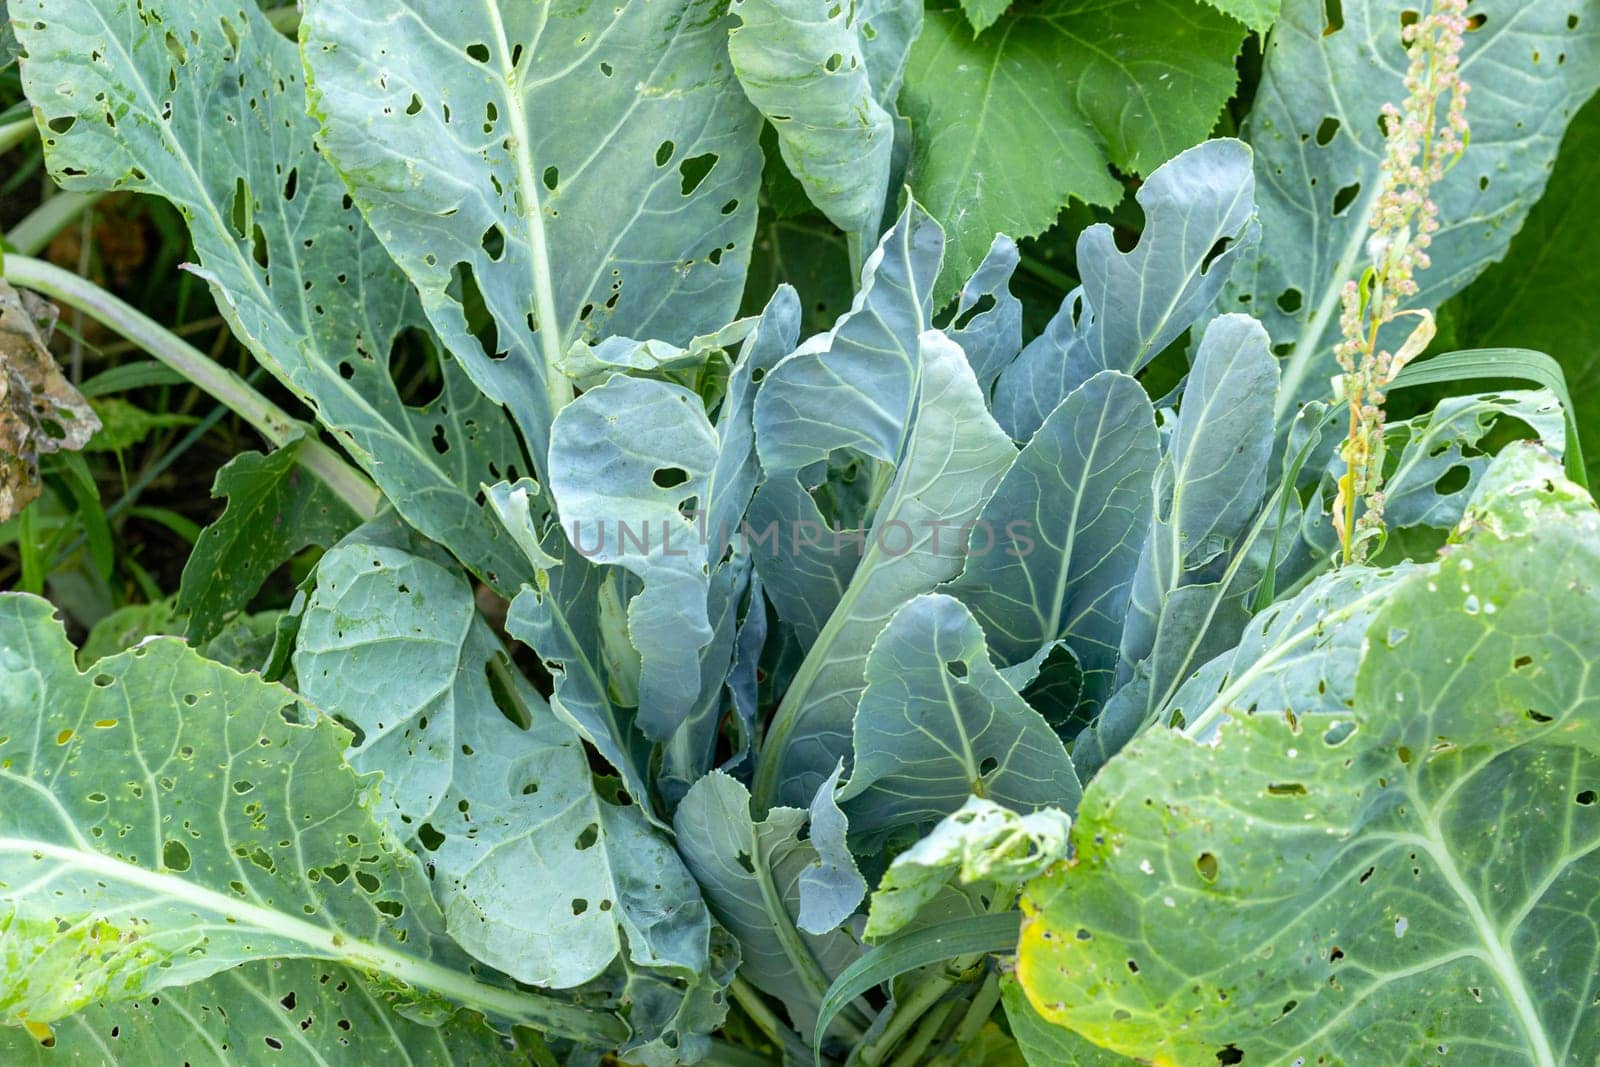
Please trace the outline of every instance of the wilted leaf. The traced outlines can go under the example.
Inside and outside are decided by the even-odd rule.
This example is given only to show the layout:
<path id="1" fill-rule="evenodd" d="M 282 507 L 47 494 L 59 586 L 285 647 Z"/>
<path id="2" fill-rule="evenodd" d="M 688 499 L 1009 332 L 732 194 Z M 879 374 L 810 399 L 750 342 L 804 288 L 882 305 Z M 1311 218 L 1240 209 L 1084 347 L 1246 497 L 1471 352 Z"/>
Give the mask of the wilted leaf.
<path id="1" fill-rule="evenodd" d="M 57 311 L 41 298 L 0 281 L 0 523 L 17 514 L 40 494 L 39 455 L 58 451 L 82 449 L 102 424 L 91 407 L 62 374 L 47 346 Z"/>

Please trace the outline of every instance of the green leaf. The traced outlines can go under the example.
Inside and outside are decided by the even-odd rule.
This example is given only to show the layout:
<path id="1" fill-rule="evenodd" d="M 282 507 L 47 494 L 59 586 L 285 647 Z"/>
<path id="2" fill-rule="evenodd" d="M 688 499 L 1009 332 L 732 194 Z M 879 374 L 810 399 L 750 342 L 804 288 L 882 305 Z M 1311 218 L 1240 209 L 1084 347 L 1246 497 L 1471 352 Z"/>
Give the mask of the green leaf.
<path id="1" fill-rule="evenodd" d="M 211 496 L 229 500 L 223 514 L 203 532 L 184 568 L 176 611 L 189 616 L 187 636 L 196 643 L 208 641 L 220 631 L 227 616 L 245 607 L 278 566 L 311 545 L 328 547 L 360 522 L 360 517 L 323 484 L 298 465 L 298 452 L 305 438 L 299 438 L 268 454 L 249 452 L 237 455 L 218 471 Z"/>
<path id="2" fill-rule="evenodd" d="M 1295 1058 L 1405 1063 L 1450 1052 L 1479 1062 L 1554 1065 L 1586 1058 L 1600 1039 L 1592 1000 L 1600 831 L 1594 787 L 1600 780 L 1600 699 L 1591 678 L 1600 636 L 1600 520 L 1591 501 L 1534 446 L 1513 446 L 1488 473 L 1451 551 L 1394 587 L 1368 629 L 1348 709 L 1299 714 L 1317 695 L 1290 693 L 1247 714 L 1236 708 L 1209 745 L 1163 728 L 1146 733 L 1110 763 L 1086 792 L 1073 831 L 1076 862 L 1029 887 L 1018 974 L 1033 1003 L 1046 1017 L 1129 1056 L 1206 1063 L 1220 1052 L 1245 1063 Z"/>
<path id="3" fill-rule="evenodd" d="M 627 1035 L 617 1020 L 539 995 L 488 985 L 458 966 L 442 938 L 442 924 L 421 867 L 372 816 L 373 784 L 356 776 L 342 761 L 348 734 L 280 687 L 205 661 L 177 640 L 152 640 L 78 672 L 64 631 L 43 599 L 0 593 L 0 911 L 6 936 L 0 960 L 0 1022 L 48 1024 L 103 999 L 141 999 L 166 988 L 186 986 L 250 960 L 310 958 L 349 964 L 381 978 L 433 991 L 494 1016 L 601 1043 Z"/>
<path id="4" fill-rule="evenodd" d="M 137 1001 L 100 1000 L 53 1026 L 53 1046 L 45 1047 L 24 1029 L 0 1028 L 0 1057 L 11 1067 L 45 1067 L 65 1063 L 110 1067 L 179 1062 L 194 1067 L 225 1067 L 277 1057 L 304 1062 L 336 1064 L 393 1060 L 432 1067 L 478 1067 L 526 1063 L 527 1049 L 516 1052 L 483 1023 L 460 1017 L 437 1025 L 413 1020 L 395 1009 L 394 999 L 368 987 L 357 969 L 315 960 L 259 961 Z"/>
<path id="5" fill-rule="evenodd" d="M 1534 207 L 1504 257 L 1445 308 L 1456 319 L 1461 336 L 1482 347 L 1505 345 L 1536 349 L 1553 355 L 1562 366 L 1577 400 L 1576 416 L 1589 461 L 1590 480 L 1600 474 L 1600 321 L 1584 311 L 1588 295 L 1600 287 L 1600 218 L 1584 209 L 1591 191 L 1600 186 L 1600 99 L 1593 100 L 1577 113 L 1569 126 L 1545 195 Z"/>
<path id="6" fill-rule="evenodd" d="M 980 34 L 994 23 L 1011 5 L 1012 0 L 961 0 L 961 7 L 972 27 L 974 36 Z"/>
<path id="7" fill-rule="evenodd" d="M 861 39 L 862 26 L 853 4 L 827 7 L 805 0 L 735 0 L 728 9 L 740 24 L 729 33 L 728 52 L 745 93 L 777 131 L 782 158 L 812 201 L 832 223 L 855 238 L 857 248 L 875 243 L 888 191 L 894 136 L 894 122 L 873 92 Z"/>
<path id="8" fill-rule="evenodd" d="M 301 26 L 312 110 L 323 122 L 321 141 L 369 221 L 415 287 L 433 327 L 488 397 L 510 408 L 542 473 L 551 418 L 573 394 L 555 368 L 573 342 L 613 334 L 681 343 L 725 324 L 739 303 L 755 223 L 762 157 L 757 143 L 761 120 L 739 88 L 727 55 L 728 21 L 713 0 L 611 5 L 473 0 L 451 10 L 448 34 L 434 32 L 438 11 L 414 0 L 313 0 Z M 490 325 L 474 334 L 468 291 L 479 293 Z"/>
<path id="9" fill-rule="evenodd" d="M 184 212 L 200 267 L 232 331 L 263 365 L 308 403 L 405 518 L 498 588 L 509 589 L 527 568 L 473 498 L 479 484 L 501 480 L 501 464 L 520 453 L 515 433 L 500 409 L 481 395 L 448 357 L 438 360 L 439 394 L 418 406 L 408 406 L 390 375 L 390 360 L 406 353 L 428 359 L 434 350 L 410 287 L 346 197 L 339 178 L 313 145 L 316 123 L 304 115 L 303 68 L 298 50 L 251 5 L 222 4 L 221 0 L 93 0 L 64 6 L 51 0 L 11 0 L 27 55 L 24 86 L 40 120 L 50 172 L 65 189 L 87 192 L 122 189 L 163 196 Z"/>
<path id="10" fill-rule="evenodd" d="M 145 439 L 156 430 L 195 425 L 201 420 L 197 417 L 176 413 L 157 413 L 146 411 L 129 401 L 116 397 L 107 397 L 92 401 L 91 406 L 102 426 L 83 448 L 87 452 L 102 451 L 121 452 Z"/>
<path id="11" fill-rule="evenodd" d="M 634 962 L 671 969 L 687 979 L 708 971 L 709 919 L 694 884 L 667 843 L 653 835 L 636 806 L 614 805 L 599 795 L 578 735 L 556 718 L 534 690 L 508 669 L 508 661 L 475 609 L 472 591 L 461 574 L 401 548 L 352 540 L 327 552 L 317 568 L 317 585 L 304 612 L 293 662 L 305 698 L 358 728 L 360 739 L 347 758 L 357 772 L 383 771 L 381 816 L 428 861 L 449 932 L 470 953 L 529 985 L 567 988 L 597 977 L 626 946 Z"/>
<path id="12" fill-rule="evenodd" d="M 740 976 L 757 988 L 780 1000 L 803 1034 L 808 1031 L 832 979 L 860 955 L 860 947 L 849 931 L 836 929 L 821 935 L 804 934 L 798 927 L 801 877 L 819 860 L 815 847 L 798 837 L 807 820 L 804 810 L 776 807 L 759 824 L 751 818 L 751 795 L 741 783 L 717 770 L 692 785 L 675 813 L 673 823 L 679 849 L 718 920 L 739 939 L 742 958 Z"/>
<path id="13" fill-rule="evenodd" d="M 877 940 L 903 928 L 952 881 L 966 887 L 979 883 L 1002 887 L 1007 894 L 1066 856 L 1070 816 L 1051 807 L 1021 815 L 990 800 L 973 796 L 909 849 L 897 855 L 873 892 L 864 937 Z"/>
<path id="14" fill-rule="evenodd" d="M 1203 0 L 1257 32 L 1265 34 L 1277 18 L 1284 0 Z"/>
<path id="15" fill-rule="evenodd" d="M 1263 76 L 1244 134 L 1255 150 L 1259 210 L 1265 238 L 1252 262 L 1242 264 L 1221 304 L 1227 311 L 1246 308 L 1264 322 L 1275 345 L 1290 348 L 1276 414 L 1281 429 L 1297 404 L 1325 394 L 1338 366 L 1333 354 L 1341 288 L 1368 266 L 1366 243 L 1379 190 L 1384 141 L 1377 119 L 1385 103 L 1400 104 L 1408 93 L 1403 83 L 1407 59 L 1400 37 L 1402 12 L 1417 8 L 1411 0 L 1344 0 L 1335 8 L 1320 0 L 1287 0 L 1266 46 Z M 1471 13 L 1483 22 L 1465 34 L 1460 71 L 1473 88 L 1466 109 L 1472 137 L 1463 157 L 1432 190 L 1441 225 L 1428 251 L 1433 266 L 1416 274 L 1420 292 L 1406 302 L 1412 307 L 1435 308 L 1501 256 L 1542 192 L 1567 122 L 1600 83 L 1600 18 L 1577 15 L 1571 0 L 1476 0 Z"/>
<path id="16" fill-rule="evenodd" d="M 914 598 L 897 612 L 875 640 L 865 666 L 865 688 L 860 697 L 853 724 L 854 757 L 850 780 L 841 794 L 853 833 L 874 839 L 900 827 L 931 824 L 957 810 L 973 794 L 1026 812 L 1054 804 L 1071 810 L 1081 790 L 1072 763 L 1055 732 L 994 669 L 977 622 L 959 601 L 939 593 Z"/>
<path id="17" fill-rule="evenodd" d="M 943 588 L 963 602 L 982 625 L 991 650 L 1003 665 L 1020 663 L 1062 639 L 1076 658 L 1094 700 L 1107 692 L 1116 663 L 1130 589 L 1152 513 L 1153 485 L 1160 452 L 1154 413 L 1142 386 L 1124 374 L 1109 370 L 1093 377 L 1062 401 L 1033 435 L 978 516 L 977 532 L 990 535 L 987 552 L 970 551 L 962 576 Z"/>
<path id="18" fill-rule="evenodd" d="M 930 11 L 909 63 L 900 104 L 918 135 L 907 175 L 913 191 L 949 232 L 951 246 L 934 297 L 942 305 L 977 266 L 997 231 L 1018 239 L 1043 233 L 1071 198 L 1109 207 L 1122 198 L 1122 186 L 1108 172 L 1108 164 L 1128 173 L 1147 174 L 1185 148 L 1206 137 L 1236 83 L 1234 64 L 1243 28 L 1213 9 L 1187 0 L 1056 0 L 1015 12 L 977 38 L 959 11 Z"/>
<path id="19" fill-rule="evenodd" d="M 188 380 L 183 373 L 168 365 L 154 360 L 134 360 L 111 367 L 94 375 L 82 383 L 79 390 L 85 397 L 93 399 L 121 392 L 157 386 L 186 384 Z"/>

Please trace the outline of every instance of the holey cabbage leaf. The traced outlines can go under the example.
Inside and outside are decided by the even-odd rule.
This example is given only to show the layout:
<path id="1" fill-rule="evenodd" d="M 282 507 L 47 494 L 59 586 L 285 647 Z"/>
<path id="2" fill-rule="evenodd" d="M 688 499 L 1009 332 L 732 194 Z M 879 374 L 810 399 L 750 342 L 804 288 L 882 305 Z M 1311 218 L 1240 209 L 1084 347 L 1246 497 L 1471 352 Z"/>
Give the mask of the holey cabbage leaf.
<path id="1" fill-rule="evenodd" d="M 351 194 L 419 294 L 428 318 L 486 395 L 510 408 L 542 474 L 551 418 L 573 393 L 558 364 L 574 341 L 614 334 L 683 343 L 726 322 L 737 311 L 753 236 L 760 176 L 759 115 L 745 98 L 728 59 L 728 31 L 734 23 L 713 0 L 616 4 L 474 0 L 449 7 L 447 35 L 433 29 L 444 11 L 421 0 L 313 0 L 301 26 L 311 109 L 322 121 L 322 146 L 349 184 Z"/>
<path id="2" fill-rule="evenodd" d="M 479 484 L 513 476 L 522 461 L 515 431 L 501 409 L 482 395 L 428 329 L 411 288 L 346 195 L 343 183 L 312 143 L 317 124 L 305 116 L 300 53 L 255 8 L 212 0 L 91 0 L 74 4 L 21 0 L 9 7 L 27 57 L 23 82 L 42 128 L 45 155 L 53 176 L 67 189 L 85 192 L 119 189 L 161 195 L 184 214 L 203 276 L 236 337 L 301 399 L 378 484 L 398 512 L 494 586 L 512 590 L 528 567 L 473 498 Z M 409 407 L 391 375 L 391 362 L 408 353 L 413 360 L 436 352 L 441 385 L 436 397 Z"/>
<path id="3" fill-rule="evenodd" d="M 1600 657 L 1600 518 L 1592 502 L 1535 446 L 1514 446 L 1491 467 L 1446 553 L 1396 580 L 1371 618 L 1359 654 L 1336 659 L 1352 674 L 1348 707 L 1325 711 L 1315 673 L 1282 674 L 1247 705 L 1229 704 L 1209 744 L 1163 728 L 1145 733 L 1110 762 L 1086 790 L 1072 832 L 1075 858 L 1028 887 L 1018 973 L 1033 1005 L 1048 1018 L 1125 1055 L 1161 1062 L 1431 1062 L 1446 1055 L 1476 1064 L 1563 1064 L 1589 1060 L 1600 1041 L 1595 959 L 1600 939 L 1600 686 L 1592 666 Z"/>
<path id="4" fill-rule="evenodd" d="M 422 866 L 373 815 L 375 779 L 358 777 L 342 760 L 349 733 L 284 689 L 204 660 L 177 640 L 156 638 L 78 671 L 64 630 L 46 601 L 21 594 L 0 594 L 0 968 L 0 1021 L 43 1037 L 52 1023 L 91 1004 L 146 999 L 170 987 L 189 986 L 249 961 L 310 959 L 354 968 L 392 991 L 406 987 L 415 1011 L 431 1011 L 429 995 L 442 995 L 504 1023 L 525 1023 L 554 1034 L 607 1046 L 626 1039 L 629 1029 L 618 1018 L 476 976 L 448 942 Z M 308 1038 L 331 1051 L 341 1030 L 324 1026 Z"/>
<path id="5" fill-rule="evenodd" d="M 598 791 L 576 732 L 554 716 L 539 694 L 510 671 L 498 643 L 475 611 L 471 592 L 462 575 L 410 550 L 400 538 L 368 537 L 361 531 L 323 557 L 302 622 L 294 661 L 301 693 L 318 707 L 357 726 L 362 736 L 347 758 L 358 771 L 383 771 L 383 799 L 376 812 L 427 859 L 451 936 L 476 957 L 533 986 L 573 987 L 600 975 L 627 943 L 633 963 L 663 967 L 691 980 L 709 971 L 709 918 L 697 890 L 668 843 L 653 835 L 636 806 L 613 803 Z"/>
<path id="6" fill-rule="evenodd" d="M 1385 137 L 1376 119 L 1383 105 L 1404 100 L 1407 59 L 1400 33 L 1407 14 L 1420 6 L 1412 0 L 1286 0 L 1265 47 L 1262 81 L 1243 133 L 1255 151 L 1259 211 L 1265 238 L 1258 255 L 1240 266 L 1221 305 L 1225 310 L 1247 310 L 1261 319 L 1287 363 L 1276 412 L 1281 433 L 1297 404 L 1324 394 L 1338 367 L 1333 355 L 1341 287 L 1366 269 L 1369 223 L 1379 191 Z M 1600 13 L 1589 0 L 1474 0 L 1461 58 L 1461 77 L 1474 87 L 1468 107 L 1470 149 L 1432 190 L 1441 225 L 1429 250 L 1434 266 L 1418 273 L 1419 294 L 1408 303 L 1434 309 L 1500 257 L 1541 194 L 1568 121 L 1600 84 Z"/>

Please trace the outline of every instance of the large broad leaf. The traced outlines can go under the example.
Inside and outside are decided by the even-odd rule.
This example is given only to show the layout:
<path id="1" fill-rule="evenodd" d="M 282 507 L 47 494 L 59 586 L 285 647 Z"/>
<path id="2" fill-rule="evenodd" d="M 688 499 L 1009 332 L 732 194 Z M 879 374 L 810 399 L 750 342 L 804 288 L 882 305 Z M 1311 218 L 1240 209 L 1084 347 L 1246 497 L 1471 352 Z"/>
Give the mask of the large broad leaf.
<path id="1" fill-rule="evenodd" d="M 818 860 L 816 849 L 798 836 L 806 824 L 806 812 L 797 808 L 775 807 L 759 824 L 752 819 L 750 794 L 741 783 L 717 770 L 693 785 L 673 818 L 679 851 L 699 882 L 716 917 L 738 938 L 742 951 L 741 977 L 782 1002 L 800 1033 L 809 1034 L 830 983 L 861 951 L 854 937 L 842 929 L 816 936 L 799 930 L 800 879 Z"/>
<path id="2" fill-rule="evenodd" d="M 1239 141 L 1219 139 L 1191 148 L 1157 169 L 1135 194 L 1145 217 L 1139 243 L 1126 254 L 1117 248 L 1111 226 L 1101 223 L 1086 228 L 1077 239 L 1077 265 L 1084 284 L 1069 295 L 1044 330 L 1000 376 L 994 406 L 997 419 L 1016 440 L 1027 440 L 1063 398 L 1101 370 L 1112 369 L 1135 375 L 1211 309 L 1234 264 L 1257 239 L 1250 150 Z"/>
<path id="3" fill-rule="evenodd" d="M 999 675 L 989 658 L 982 630 L 961 602 L 939 593 L 916 597 L 897 612 L 877 638 L 865 665 L 865 682 L 853 723 L 854 759 L 850 780 L 842 795 L 853 833 L 877 838 L 900 827 L 929 825 L 954 812 L 973 794 L 1026 812 L 1053 805 L 1072 810 L 1081 791 L 1069 757 L 1052 727 Z"/>
<path id="4" fill-rule="evenodd" d="M 1418 6 L 1411 0 L 1287 0 L 1266 46 L 1264 75 L 1244 134 L 1256 151 L 1260 214 L 1266 236 L 1255 262 L 1241 266 L 1224 307 L 1249 310 L 1263 320 L 1276 346 L 1288 353 L 1284 390 L 1276 406 L 1281 429 L 1296 403 L 1324 394 L 1338 367 L 1333 355 L 1341 287 L 1366 269 L 1370 218 L 1378 197 L 1384 142 L 1377 118 L 1385 103 L 1399 104 L 1408 95 L 1402 79 L 1408 62 L 1401 40 L 1402 15 Z M 1567 122 L 1600 83 L 1600 15 L 1590 3 L 1567 0 L 1476 0 L 1462 58 L 1461 75 L 1475 88 L 1469 98 L 1470 145 L 1461 161 L 1432 190 L 1441 225 L 1429 250 L 1433 265 L 1416 276 L 1422 291 L 1409 304 L 1434 308 L 1500 257 L 1542 191 Z"/>
<path id="5" fill-rule="evenodd" d="M 988 413 L 964 354 L 940 332 L 930 330 L 919 337 L 914 372 L 918 405 L 895 449 L 897 468 L 877 507 L 864 552 L 843 595 L 796 674 L 768 731 L 755 789 L 757 803 L 807 802 L 838 759 L 850 752 L 852 716 L 864 682 L 870 644 L 907 599 L 931 590 L 958 572 L 965 549 L 960 532 L 977 512 L 1017 453 Z M 784 367 L 816 358 L 801 350 L 769 374 L 760 400 L 774 396 Z M 847 397 L 849 387 L 818 381 L 812 386 L 819 407 L 830 393 Z M 758 401 L 758 439 L 763 429 Z"/>
<path id="6" fill-rule="evenodd" d="M 1147 733 L 1109 764 L 1086 792 L 1073 832 L 1076 860 L 1032 885 L 1027 896 L 1018 975 L 1043 1015 L 1126 1055 L 1179 1063 L 1304 1061 L 1419 1062 L 1448 1054 L 1472 1063 L 1552 1066 L 1589 1060 L 1600 1041 L 1593 960 L 1600 949 L 1600 691 L 1592 665 L 1600 658 L 1600 521 L 1591 502 L 1534 448 L 1523 447 L 1501 457 L 1464 522 L 1460 544 L 1395 588 L 1368 630 L 1349 709 L 1298 714 L 1296 697 L 1235 716 L 1209 745 L 1160 729 Z"/>
<path id="7" fill-rule="evenodd" d="M 398 547 L 355 540 L 330 551 L 318 565 L 316 589 L 305 610 L 294 660 L 302 694 L 319 707 L 352 723 L 361 734 L 348 759 L 357 770 L 384 772 L 382 816 L 428 860 L 449 931 L 473 955 L 531 985 L 571 987 L 598 976 L 626 946 L 633 962 L 667 968 L 691 980 L 708 969 L 708 914 L 670 845 L 655 836 L 636 807 L 611 803 L 598 793 L 579 739 L 513 671 L 476 610 L 471 590 L 460 574 Z"/>
<path id="8" fill-rule="evenodd" d="M 978 516 L 974 544 L 987 537 L 987 552 L 970 551 L 962 575 L 944 588 L 968 606 L 983 627 L 991 650 L 1004 665 L 1021 663 L 1059 639 L 1073 651 L 1092 699 L 1104 695 L 1116 664 L 1130 588 L 1152 517 L 1154 478 L 1159 454 L 1154 412 L 1142 387 L 1132 378 L 1110 370 L 1094 377 L 1062 401 L 1022 450 Z"/>
<path id="9" fill-rule="evenodd" d="M 44 600 L 9 593 L 0 596 L 0 921 L 5 930 L 0 1022 L 47 1024 L 103 999 L 133 999 L 197 982 L 249 960 L 309 958 L 353 965 L 367 973 L 431 991 L 495 1016 L 607 1045 L 627 1037 L 621 1022 L 547 997 L 486 985 L 456 963 L 421 866 L 373 816 L 374 784 L 357 776 L 342 760 L 349 734 L 281 688 L 203 660 L 180 641 L 154 639 L 78 672 L 64 631 Z"/>
<path id="10" fill-rule="evenodd" d="M 330 546 L 361 521 L 359 517 L 324 484 L 310 477 L 298 464 L 298 454 L 305 438 L 298 438 L 268 454 L 250 452 L 237 455 L 218 471 L 212 491 L 213 497 L 227 497 L 228 503 L 222 515 L 203 532 L 184 567 L 176 611 L 190 615 L 186 635 L 198 644 L 209 640 L 221 630 L 228 615 L 246 606 L 278 566 L 309 545 Z"/>
<path id="11" fill-rule="evenodd" d="M 310 405 L 410 522 L 500 589 L 512 589 L 526 568 L 473 498 L 479 484 L 499 480 L 521 461 L 515 432 L 498 407 L 481 396 L 451 359 L 439 357 L 442 391 L 421 407 L 407 407 L 390 374 L 391 353 L 411 348 L 424 357 L 435 348 L 407 283 L 345 195 L 341 180 L 312 145 L 316 124 L 304 115 L 300 53 L 250 5 L 225 5 L 218 0 L 99 0 L 65 5 L 44 0 L 19 0 L 11 6 L 28 57 L 24 85 L 40 119 L 50 171 L 70 191 L 124 189 L 164 196 L 185 214 L 203 275 L 234 332 L 260 362 Z"/>
<path id="12" fill-rule="evenodd" d="M 1550 354 L 1562 364 L 1574 401 L 1592 484 L 1600 474 L 1600 318 L 1588 312 L 1589 295 L 1600 288 L 1600 215 L 1585 209 L 1593 190 L 1600 187 L 1600 99 L 1593 99 L 1576 116 L 1569 127 L 1544 197 L 1533 209 L 1500 263 L 1493 265 L 1440 315 L 1474 346 L 1510 346 L 1530 348 Z M 1542 54 L 1536 68 L 1552 62 Z"/>
<path id="13" fill-rule="evenodd" d="M 527 1050 L 515 1051 L 487 1026 L 460 1019 L 437 1025 L 410 1020 L 390 1006 L 391 999 L 369 988 L 355 969 L 313 960 L 278 960 L 254 963 L 137 1001 L 99 1000 L 56 1026 L 49 1047 L 24 1029 L 0 1028 L 0 1056 L 9 1067 L 49 1067 L 60 1064 L 92 1064 L 103 1067 L 180 1063 L 193 1067 L 234 1067 L 241 1062 L 288 1061 L 327 1064 L 390 1061 L 438 1067 L 482 1067 L 526 1062 Z"/>
<path id="14" fill-rule="evenodd" d="M 900 103 L 917 134 L 908 176 L 913 191 L 951 234 L 951 248 L 935 295 L 942 304 L 978 265 L 997 231 L 1019 238 L 1038 235 L 1051 225 L 1070 197 L 1111 207 L 1122 197 L 1122 186 L 1107 172 L 1109 163 L 1127 172 L 1146 174 L 1183 149 L 1205 138 L 1236 83 L 1234 64 L 1243 28 L 1212 8 L 1187 0 L 1055 0 L 1019 10 L 977 37 L 958 10 L 930 11 L 910 59 Z"/>
<path id="15" fill-rule="evenodd" d="M 313 109 L 323 121 L 323 143 L 368 219 L 419 292 L 430 321 L 485 392 L 511 409 L 542 471 L 551 417 L 573 394 L 556 365 L 575 340 L 613 334 L 683 343 L 726 322 L 738 306 L 754 228 L 762 158 L 758 143 L 760 117 L 746 101 L 727 58 L 728 21 L 711 0 L 613 5 L 472 0 L 450 9 L 448 35 L 432 29 L 443 12 L 432 4 L 386 0 L 317 0 L 308 4 L 302 28 Z M 467 314 L 475 290 L 492 323 L 487 335 L 473 333 Z"/>

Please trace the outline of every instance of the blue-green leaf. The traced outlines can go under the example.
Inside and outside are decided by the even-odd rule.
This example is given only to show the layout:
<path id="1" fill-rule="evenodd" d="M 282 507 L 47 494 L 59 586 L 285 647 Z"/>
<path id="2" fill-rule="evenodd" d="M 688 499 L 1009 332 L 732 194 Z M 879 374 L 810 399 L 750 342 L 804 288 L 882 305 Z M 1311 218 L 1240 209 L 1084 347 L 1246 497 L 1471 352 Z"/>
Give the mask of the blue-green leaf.
<path id="1" fill-rule="evenodd" d="M 1050 805 L 1073 809 L 1081 791 L 1071 761 L 1055 732 L 999 675 L 989 658 L 981 628 L 960 602 L 941 593 L 917 597 L 899 610 L 876 640 L 866 664 L 865 681 L 853 725 L 854 757 L 850 779 L 841 794 L 854 834 L 878 837 L 898 827 L 931 824 L 958 809 L 972 794 L 1027 812 Z"/>
<path id="2" fill-rule="evenodd" d="M 1141 385 L 1124 374 L 1109 370 L 1096 375 L 1062 401 L 1024 447 L 979 515 L 974 540 L 986 535 L 987 551 L 970 550 L 963 575 L 943 588 L 966 605 L 983 626 L 991 650 L 1003 665 L 1021 663 L 1062 639 L 1083 669 L 1083 681 L 1094 699 L 1106 691 L 1116 664 L 1130 587 L 1151 520 L 1154 480 L 1159 454 L 1154 412 Z"/>

